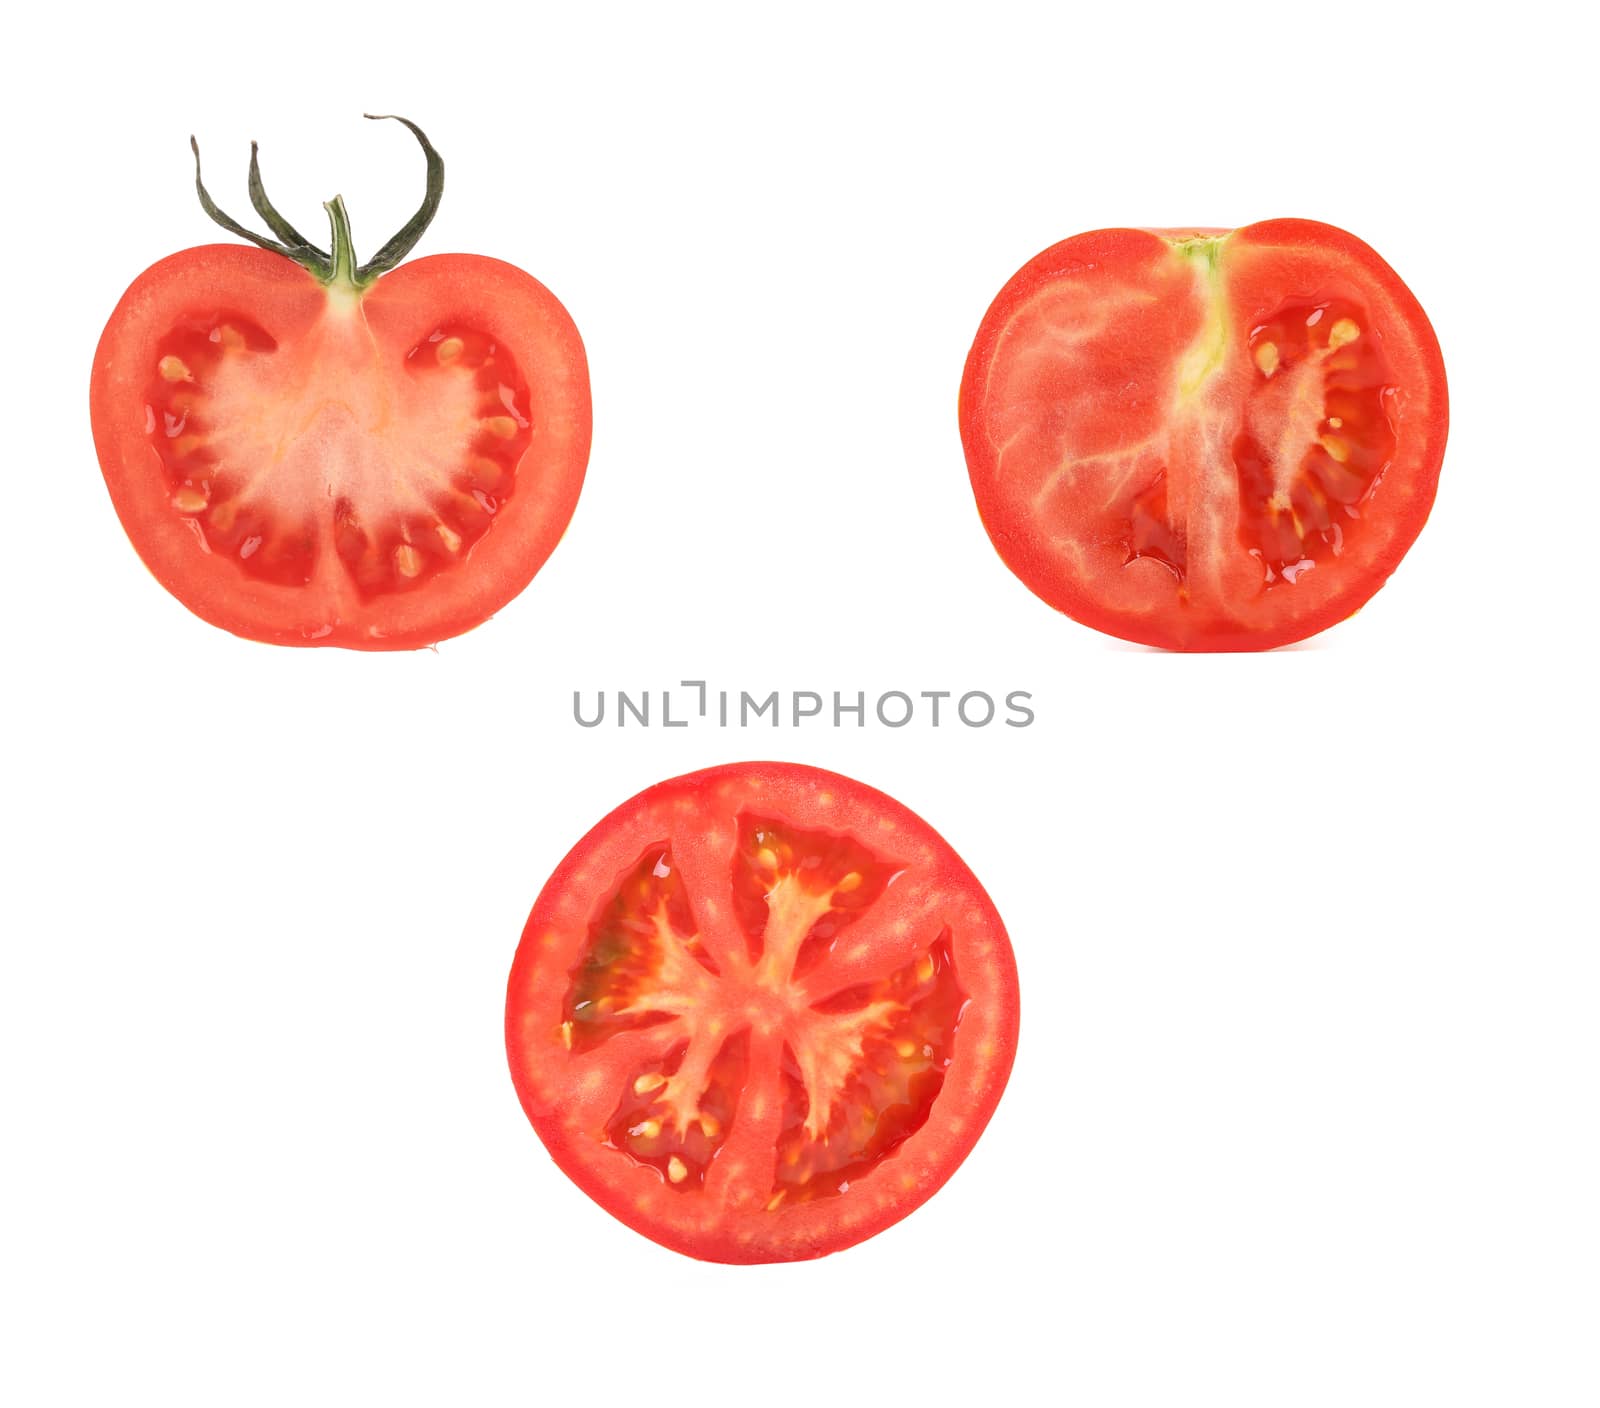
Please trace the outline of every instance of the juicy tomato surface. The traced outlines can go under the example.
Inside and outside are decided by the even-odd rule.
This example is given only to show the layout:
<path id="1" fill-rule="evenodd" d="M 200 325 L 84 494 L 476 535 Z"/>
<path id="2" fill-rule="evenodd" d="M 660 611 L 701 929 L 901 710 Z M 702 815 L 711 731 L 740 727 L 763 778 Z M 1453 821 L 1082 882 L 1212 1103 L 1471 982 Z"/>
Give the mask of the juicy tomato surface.
<path id="1" fill-rule="evenodd" d="M 118 514 L 139 555 L 161 583 L 199 616 L 238 635 L 282 644 L 394 649 L 429 645 L 477 625 L 523 590 L 550 553 L 574 511 L 589 454 L 590 404 L 585 352 L 573 322 L 552 294 L 522 270 L 492 258 L 458 254 L 430 256 L 359 280 L 307 245 L 281 249 L 208 244 L 155 263 L 131 285 L 110 318 L 95 354 L 90 411 L 97 453 Z"/>
<path id="2" fill-rule="evenodd" d="M 1005 562 L 1041 599 L 1087 625 L 1132 641 L 1179 650 L 1254 650 L 1301 640 L 1353 614 L 1380 588 L 1420 532 L 1434 498 L 1449 422 L 1445 373 L 1436 338 L 1417 300 L 1373 249 L 1338 228 L 1302 220 L 1274 220 L 1231 231 L 1106 229 L 1070 238 L 1037 256 L 1009 281 L 986 314 L 965 365 L 959 426 L 983 523 Z"/>
<path id="3" fill-rule="evenodd" d="M 846 777 L 794 764 L 752 763 L 714 768 L 663 782 L 623 804 L 577 844 L 544 888 L 527 923 L 508 983 L 507 1042 L 512 1075 L 526 1113 L 557 1163 L 591 1197 L 623 1222 L 670 1248 L 708 1261 L 749 1263 L 815 1258 L 869 1238 L 931 1197 L 968 1153 L 994 1110 L 1010 1071 L 1018 1028 L 1017 977 L 1001 918 L 971 872 L 928 824 L 890 798 Z"/>

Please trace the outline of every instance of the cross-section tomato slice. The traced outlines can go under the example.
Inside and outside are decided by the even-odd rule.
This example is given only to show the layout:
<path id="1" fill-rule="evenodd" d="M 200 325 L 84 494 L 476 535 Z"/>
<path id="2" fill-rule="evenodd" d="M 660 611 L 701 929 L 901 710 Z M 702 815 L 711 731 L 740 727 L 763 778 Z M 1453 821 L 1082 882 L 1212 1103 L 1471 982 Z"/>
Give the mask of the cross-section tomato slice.
<path id="1" fill-rule="evenodd" d="M 846 777 L 791 764 L 755 763 L 716 768 L 663 782 L 617 808 L 577 845 L 539 895 L 509 978 L 506 1039 L 513 1078 L 527 1114 L 558 1164 L 615 1217 L 669 1247 L 709 1261 L 754 1262 L 813 1258 L 856 1243 L 898 1220 L 935 1193 L 971 1149 L 995 1108 L 1011 1067 L 1019 1019 L 1015 966 L 1003 924 L 974 876 L 928 824 L 888 797 Z"/>
<path id="2" fill-rule="evenodd" d="M 1447 433 L 1447 385 L 1437 341 L 1418 302 L 1374 250 L 1340 229 L 1301 220 L 1276 220 L 1232 231 L 1103 230 L 1071 238 L 1040 254 L 1011 279 L 988 311 L 967 360 L 961 391 L 961 432 L 981 517 L 1005 562 L 1041 598 L 1087 625 L 1130 640 L 1183 650 L 1258 650 L 1304 638 L 1351 615 L 1381 587 L 1419 533 L 1433 501 Z"/>
<path id="3" fill-rule="evenodd" d="M 312 248 L 267 202 L 252 160 L 252 199 L 287 245 L 250 234 L 200 196 L 212 218 L 265 247 L 206 245 L 172 255 L 143 272 L 116 306 L 96 350 L 90 409 L 98 457 L 118 514 L 141 558 L 162 583 L 200 617 L 242 636 L 281 644 L 393 649 L 428 645 L 476 626 L 522 591 L 552 551 L 573 513 L 585 471 L 590 441 L 590 400 L 585 352 L 573 322 L 549 290 L 513 265 L 476 255 L 438 255 L 392 267 L 425 228 L 442 190 L 442 160 L 409 122 L 428 157 L 429 193 L 418 216 L 366 266 L 355 269 L 342 201 L 330 202 L 333 252 Z"/>

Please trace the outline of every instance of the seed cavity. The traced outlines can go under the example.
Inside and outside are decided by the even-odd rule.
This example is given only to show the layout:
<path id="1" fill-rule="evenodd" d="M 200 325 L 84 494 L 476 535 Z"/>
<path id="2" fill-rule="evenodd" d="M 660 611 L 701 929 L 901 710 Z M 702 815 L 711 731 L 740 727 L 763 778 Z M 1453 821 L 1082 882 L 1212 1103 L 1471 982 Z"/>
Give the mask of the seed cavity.
<path id="1" fill-rule="evenodd" d="M 947 926 L 931 947 L 890 974 L 814 1004 L 807 1020 L 793 1022 L 783 1050 L 784 1109 L 771 1192 L 787 1191 L 790 1204 L 843 1194 L 926 1121 L 940 1090 L 966 998 L 957 981 L 951 951 L 952 933 Z"/>
<path id="2" fill-rule="evenodd" d="M 1388 370 L 1378 338 L 1364 335 L 1366 316 L 1360 307 L 1336 300 L 1314 305 L 1296 298 L 1286 302 L 1252 330 L 1256 353 L 1269 341 L 1279 350 L 1281 369 L 1306 367 L 1308 375 L 1295 383 L 1287 406 L 1261 387 L 1262 400 L 1251 405 L 1230 450 L 1238 480 L 1240 545 L 1262 565 L 1262 580 L 1267 591 L 1296 582 L 1322 561 L 1340 556 L 1361 502 L 1381 477 L 1393 453 L 1396 429 L 1383 401 L 1388 388 Z M 1285 417 L 1289 418 L 1293 434 L 1285 434 Z"/>

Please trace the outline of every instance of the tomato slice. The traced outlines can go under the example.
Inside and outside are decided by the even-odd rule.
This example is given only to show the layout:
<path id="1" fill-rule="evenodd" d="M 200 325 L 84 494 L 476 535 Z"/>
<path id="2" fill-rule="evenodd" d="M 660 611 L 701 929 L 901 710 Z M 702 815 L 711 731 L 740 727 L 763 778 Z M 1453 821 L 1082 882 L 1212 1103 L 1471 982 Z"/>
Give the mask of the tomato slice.
<path id="1" fill-rule="evenodd" d="M 969 1152 L 994 1110 L 1011 1068 L 1018 1026 L 1017 980 L 1010 945 L 998 915 L 972 873 L 925 822 L 891 799 L 853 780 L 797 764 L 754 763 L 714 768 L 658 784 L 609 814 L 568 855 L 541 893 L 522 936 L 508 986 L 507 1040 L 512 1076 L 526 1112 L 557 1163 L 608 1212 L 666 1246 L 709 1261 L 761 1262 L 814 1258 L 856 1243 L 901 1218 L 935 1193 Z"/>
<path id="2" fill-rule="evenodd" d="M 1420 531 L 1434 498 L 1449 423 L 1445 374 L 1437 342 L 1418 301 L 1372 249 L 1342 230 L 1308 221 L 1278 219 L 1229 232 L 1114 229 L 1078 235 L 1040 254 L 1009 281 L 985 316 L 966 363 L 959 408 L 963 443 L 981 517 L 1002 558 L 1038 596 L 1084 624 L 1129 640 L 1180 650 L 1259 650 L 1305 638 L 1351 615 L 1382 586 Z"/>
<path id="3" fill-rule="evenodd" d="M 472 255 L 436 255 L 362 278 L 340 265 L 341 203 L 332 257 L 305 247 L 207 245 L 164 258 L 133 282 L 106 326 L 95 357 L 90 403 L 97 451 L 117 512 L 141 557 L 164 586 L 204 619 L 242 636 L 284 644 L 390 649 L 428 645 L 477 625 L 522 590 L 550 554 L 575 509 L 590 446 L 590 402 L 584 348 L 570 317 L 543 285 L 508 263 Z"/>

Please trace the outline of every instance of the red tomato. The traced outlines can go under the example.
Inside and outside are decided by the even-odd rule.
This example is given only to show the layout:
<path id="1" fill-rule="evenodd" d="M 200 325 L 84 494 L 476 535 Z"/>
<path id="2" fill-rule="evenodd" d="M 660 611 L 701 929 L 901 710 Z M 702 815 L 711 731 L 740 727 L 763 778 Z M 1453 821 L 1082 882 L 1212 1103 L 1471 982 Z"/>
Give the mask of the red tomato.
<path id="1" fill-rule="evenodd" d="M 794 764 L 753 763 L 714 768 L 661 783 L 620 806 L 577 844 L 542 891 L 525 929 L 509 980 L 506 1039 L 513 1078 L 527 1114 L 560 1167 L 609 1213 L 668 1247 L 713 1262 L 762 1262 L 814 1258 L 856 1243 L 903 1217 L 936 1192 L 970 1150 L 992 1114 L 1010 1071 L 1018 1027 L 1017 978 L 1001 919 L 971 872 L 926 822 L 886 796 L 845 777 Z"/>
<path id="2" fill-rule="evenodd" d="M 1005 562 L 1040 598 L 1085 624 L 1129 640 L 1180 650 L 1255 650 L 1303 639 L 1351 615 L 1379 589 L 1416 537 L 1433 502 L 1449 421 L 1445 372 L 1434 333 L 1415 298 L 1373 249 L 1339 229 L 1307 221 L 1275 220 L 1232 231 L 1103 230 L 1077 236 L 1041 253 L 1012 278 L 989 309 L 968 357 L 961 389 L 960 424 L 971 479 L 985 526 Z"/>
<path id="3" fill-rule="evenodd" d="M 428 194 L 416 217 L 367 264 L 356 269 L 342 200 L 328 203 L 334 232 L 331 254 L 312 246 L 267 201 L 252 154 L 252 202 L 282 243 L 256 237 L 217 210 L 195 172 L 202 204 L 216 221 L 263 246 L 208 245 L 165 258 L 136 279 L 114 311 L 96 350 L 90 409 L 98 456 L 118 514 L 137 551 L 158 580 L 196 614 L 238 635 L 282 644 L 394 649 L 426 646 L 479 624 L 524 588 L 552 551 L 574 510 L 587 462 L 591 418 L 585 351 L 568 313 L 541 284 L 512 265 L 473 255 L 438 255 L 394 268 L 427 226 L 442 193 L 443 165 L 419 129 L 407 122 L 428 157 Z"/>

